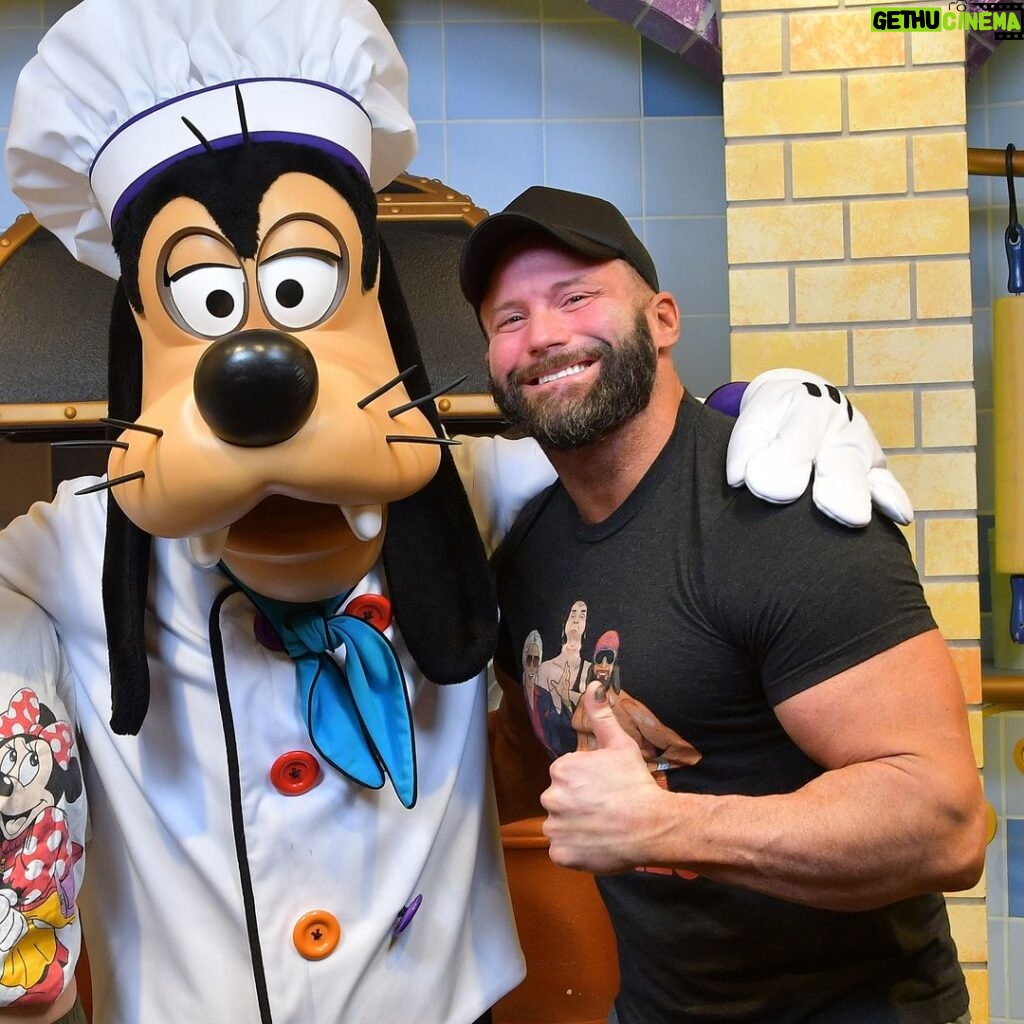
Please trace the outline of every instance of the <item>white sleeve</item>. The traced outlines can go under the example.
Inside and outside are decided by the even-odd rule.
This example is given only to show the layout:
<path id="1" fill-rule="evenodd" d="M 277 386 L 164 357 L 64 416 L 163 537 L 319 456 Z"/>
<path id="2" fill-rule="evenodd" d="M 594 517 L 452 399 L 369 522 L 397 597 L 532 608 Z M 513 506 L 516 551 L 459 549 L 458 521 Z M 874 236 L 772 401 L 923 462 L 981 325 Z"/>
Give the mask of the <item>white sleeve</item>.
<path id="1" fill-rule="evenodd" d="M 54 621 L 64 624 L 69 604 L 75 604 L 75 580 L 94 569 L 101 573 L 106 509 L 105 494 L 76 495 L 75 491 L 99 479 L 87 477 L 61 483 L 53 500 L 37 502 L 0 531 L 0 586 L 24 595 L 43 608 Z"/>
<path id="2" fill-rule="evenodd" d="M 556 479 L 555 471 L 537 443 L 531 438 L 512 440 L 500 437 L 460 435 L 457 439 L 463 444 L 452 449 L 453 458 L 470 501 L 478 527 L 488 553 L 492 552 L 511 526 L 522 507 L 532 498 Z"/>
<path id="3" fill-rule="evenodd" d="M 75 693 L 51 620 L 31 600 L 0 588 L 0 811 L 6 823 L 0 841 L 3 868 L 0 878 L 0 1008 L 14 1003 L 43 1009 L 58 999 L 72 980 L 82 944 L 77 899 L 85 867 L 83 855 L 87 828 L 87 811 L 75 722 Z"/>

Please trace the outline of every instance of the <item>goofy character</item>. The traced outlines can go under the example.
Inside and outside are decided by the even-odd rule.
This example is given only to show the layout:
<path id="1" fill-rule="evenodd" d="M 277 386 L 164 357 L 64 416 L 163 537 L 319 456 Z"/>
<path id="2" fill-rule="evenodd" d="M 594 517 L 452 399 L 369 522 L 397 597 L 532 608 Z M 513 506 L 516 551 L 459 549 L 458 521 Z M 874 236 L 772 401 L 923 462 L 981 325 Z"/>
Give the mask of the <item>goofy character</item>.
<path id="1" fill-rule="evenodd" d="M 54 26 L 21 76 L 8 153 L 10 176 L 31 210 L 83 260 L 118 278 L 110 331 L 110 452 L 107 478 L 73 480 L 0 534 L 0 579 L 44 608 L 56 626 L 74 681 L 92 828 L 82 905 L 97 1020 L 117 1024 L 178 1020 L 334 1023 L 342 1019 L 470 1024 L 523 978 L 486 767 L 486 665 L 495 643 L 496 611 L 485 554 L 443 435 L 405 306 L 377 232 L 375 191 L 405 168 L 415 149 L 404 65 L 373 7 L 364 0 L 85 0 Z"/>

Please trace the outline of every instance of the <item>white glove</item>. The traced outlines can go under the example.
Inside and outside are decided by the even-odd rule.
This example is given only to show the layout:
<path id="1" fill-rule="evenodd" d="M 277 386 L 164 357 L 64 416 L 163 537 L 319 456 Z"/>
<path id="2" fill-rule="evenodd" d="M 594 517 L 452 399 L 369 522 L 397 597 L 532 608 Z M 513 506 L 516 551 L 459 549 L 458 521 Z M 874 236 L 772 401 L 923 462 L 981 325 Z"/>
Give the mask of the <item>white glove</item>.
<path id="1" fill-rule="evenodd" d="M 913 507 L 906 493 L 887 467 L 885 457 L 865 417 L 852 407 L 848 399 L 824 378 L 798 370 L 785 368 L 767 371 L 753 379 L 744 393 L 727 452 L 727 482 L 734 487 L 745 486 L 759 498 L 774 503 L 791 503 L 805 492 L 813 467 L 814 479 L 812 494 L 815 505 L 833 520 L 849 527 L 863 527 L 870 521 L 872 504 L 897 524 L 906 525 L 913 521 Z"/>
<path id="2" fill-rule="evenodd" d="M 18 898 L 17 893 L 9 888 L 1 888 L 0 893 L 0 957 L 5 957 L 27 932 L 28 926 L 25 916 L 15 908 Z"/>

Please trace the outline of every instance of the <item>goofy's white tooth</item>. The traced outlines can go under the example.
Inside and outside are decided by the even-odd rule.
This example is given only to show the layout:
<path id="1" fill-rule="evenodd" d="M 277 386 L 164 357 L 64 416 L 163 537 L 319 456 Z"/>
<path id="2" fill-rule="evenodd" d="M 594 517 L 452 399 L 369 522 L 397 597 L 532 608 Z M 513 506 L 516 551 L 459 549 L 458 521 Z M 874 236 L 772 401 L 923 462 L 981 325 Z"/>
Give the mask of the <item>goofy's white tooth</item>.
<path id="1" fill-rule="evenodd" d="M 189 537 L 189 546 L 193 560 L 199 565 L 206 568 L 216 565 L 221 560 L 230 528 L 225 528 L 200 535 Z"/>
<path id="2" fill-rule="evenodd" d="M 378 505 L 366 505 L 362 506 L 342 506 L 341 510 L 352 532 L 362 541 L 370 541 L 377 537 L 382 527 L 382 507 Z"/>

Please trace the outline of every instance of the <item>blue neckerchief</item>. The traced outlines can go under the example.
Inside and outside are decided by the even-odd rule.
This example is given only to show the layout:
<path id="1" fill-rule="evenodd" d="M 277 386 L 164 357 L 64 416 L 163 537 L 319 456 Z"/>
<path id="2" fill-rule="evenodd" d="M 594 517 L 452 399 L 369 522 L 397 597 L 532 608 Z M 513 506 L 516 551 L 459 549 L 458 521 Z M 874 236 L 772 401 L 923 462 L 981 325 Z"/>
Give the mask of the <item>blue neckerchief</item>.
<path id="1" fill-rule="evenodd" d="M 267 617 L 295 664 L 308 732 L 314 747 L 332 766 L 361 785 L 375 789 L 383 787 L 386 773 L 404 807 L 411 808 L 416 800 L 417 781 L 411 712 L 402 669 L 391 645 L 380 632 L 361 619 L 338 611 L 348 594 L 313 603 L 289 603 L 257 595 L 228 573 L 250 600 Z M 345 649 L 344 667 L 329 654 L 340 647 Z"/>

